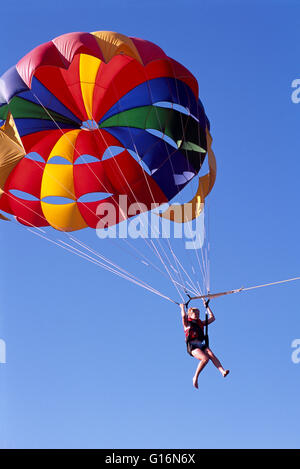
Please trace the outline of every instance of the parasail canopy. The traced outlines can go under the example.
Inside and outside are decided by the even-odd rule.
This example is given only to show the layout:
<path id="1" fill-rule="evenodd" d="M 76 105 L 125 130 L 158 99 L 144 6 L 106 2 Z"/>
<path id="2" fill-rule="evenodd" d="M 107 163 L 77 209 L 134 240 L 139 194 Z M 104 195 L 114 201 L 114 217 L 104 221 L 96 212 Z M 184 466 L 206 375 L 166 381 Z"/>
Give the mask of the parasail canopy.
<path id="1" fill-rule="evenodd" d="M 0 78 L 0 210 L 15 217 L 22 224 L 35 227 L 51 226 L 57 230 L 69 232 L 86 228 L 102 228 L 99 206 L 109 203 L 119 209 L 120 196 L 126 196 L 129 204 L 137 203 L 142 211 L 168 203 L 197 176 L 208 152 L 209 173 L 199 179 L 198 189 L 191 201 L 192 210 L 187 217 L 191 220 L 200 214 L 205 197 L 214 185 L 216 168 L 209 131 L 209 123 L 198 95 L 198 83 L 192 73 L 152 42 L 112 32 L 101 31 L 92 33 L 73 33 L 65 34 L 35 48 Z M 170 206 L 161 216 L 180 222 L 185 221 L 184 206 Z M 132 215 L 118 209 L 117 223 Z M 8 219 L 2 213 L 1 219 Z M 88 195 L 94 195 L 90 201 Z"/>

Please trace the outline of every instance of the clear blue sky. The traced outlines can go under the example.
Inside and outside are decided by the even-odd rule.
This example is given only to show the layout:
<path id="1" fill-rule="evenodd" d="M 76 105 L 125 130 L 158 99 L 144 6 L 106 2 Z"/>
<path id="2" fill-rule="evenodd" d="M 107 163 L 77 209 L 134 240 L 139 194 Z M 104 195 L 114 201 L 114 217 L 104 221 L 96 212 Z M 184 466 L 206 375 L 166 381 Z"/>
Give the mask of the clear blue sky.
<path id="1" fill-rule="evenodd" d="M 198 392 L 191 385 L 196 361 L 186 354 L 178 307 L 53 246 L 13 224 L 0 223 L 1 255 L 0 337 L 7 343 L 7 363 L 0 365 L 0 448 L 277 448 L 299 447 L 299 403 L 300 365 L 292 362 L 292 341 L 300 337 L 299 282 L 216 299 L 212 304 L 217 320 L 211 328 L 212 348 L 232 372 L 224 381 L 210 363 L 200 378 Z M 299 42 L 300 36 L 300 7 L 297 1 L 226 1 L 138 0 L 99 2 L 17 0 L 1 6 L 1 75 L 34 47 L 66 32 L 79 31 L 111 30 L 153 41 L 194 73 L 200 84 L 200 95 L 210 120 L 218 166 L 218 177 L 210 201 L 211 274 L 212 289 L 217 291 L 270 282 L 300 275 L 300 255 L 299 242 L 300 106 L 291 102 L 291 82 L 300 76 Z M 87 229 L 81 238 L 101 250 L 95 234 Z M 106 243 L 102 251 L 114 256 L 115 245 Z M 172 287 L 166 282 L 160 289 L 174 297 Z M 157 280 L 149 270 L 148 281 L 154 284 Z M 135 270 L 134 261 L 128 261 L 128 269 Z"/>

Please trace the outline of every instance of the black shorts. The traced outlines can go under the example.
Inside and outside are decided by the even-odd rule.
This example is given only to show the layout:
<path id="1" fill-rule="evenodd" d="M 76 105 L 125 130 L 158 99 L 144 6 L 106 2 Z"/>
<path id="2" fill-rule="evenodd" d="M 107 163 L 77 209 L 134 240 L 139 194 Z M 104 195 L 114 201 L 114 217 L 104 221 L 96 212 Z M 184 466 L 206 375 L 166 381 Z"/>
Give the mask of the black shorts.
<path id="1" fill-rule="evenodd" d="M 205 341 L 192 340 L 187 342 L 187 351 L 192 357 L 192 351 L 196 349 L 201 349 L 199 350 L 204 351 L 208 348 L 205 342 Z"/>

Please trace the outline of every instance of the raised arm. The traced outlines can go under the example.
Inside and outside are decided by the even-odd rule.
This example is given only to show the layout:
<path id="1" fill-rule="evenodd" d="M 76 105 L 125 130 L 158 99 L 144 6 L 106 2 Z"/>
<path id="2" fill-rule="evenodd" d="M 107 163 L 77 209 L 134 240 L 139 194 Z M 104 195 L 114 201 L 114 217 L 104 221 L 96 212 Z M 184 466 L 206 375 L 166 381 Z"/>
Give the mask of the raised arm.
<path id="1" fill-rule="evenodd" d="M 185 306 L 183 303 L 181 304 L 180 305 L 181 314 L 183 326 L 186 326 L 187 318 L 185 307 Z"/>
<path id="2" fill-rule="evenodd" d="M 208 320 L 208 324 L 210 324 L 214 322 L 215 321 L 215 317 L 209 305 L 209 300 L 207 301 L 206 302 L 204 298 L 203 301 L 203 303 L 205 307 L 209 317 Z"/>

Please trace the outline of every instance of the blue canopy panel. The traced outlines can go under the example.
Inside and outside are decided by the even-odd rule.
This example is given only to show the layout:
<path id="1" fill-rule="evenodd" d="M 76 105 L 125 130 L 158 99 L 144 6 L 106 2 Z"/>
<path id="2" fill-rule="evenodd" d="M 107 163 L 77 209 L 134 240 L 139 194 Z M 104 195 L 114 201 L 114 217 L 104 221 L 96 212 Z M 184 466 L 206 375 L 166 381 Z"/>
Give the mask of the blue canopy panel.
<path id="1" fill-rule="evenodd" d="M 35 77 L 33 77 L 31 89 L 19 94 L 19 97 L 26 100 L 36 104 L 49 110 L 54 111 L 71 120 L 81 125 L 81 120 L 77 117 L 65 106 Z"/>
<path id="2" fill-rule="evenodd" d="M 78 125 L 74 123 L 74 125 L 71 123 L 56 122 L 52 120 L 40 119 L 32 119 L 24 118 L 20 119 L 16 118 L 15 121 L 16 126 L 19 133 L 20 137 L 42 131 L 46 130 L 69 129 L 77 129 Z"/>
<path id="3" fill-rule="evenodd" d="M 169 201 L 179 193 L 190 181 L 195 175 L 195 170 L 191 166 L 188 161 L 181 152 L 177 151 L 167 160 L 165 160 L 161 167 L 152 173 L 152 177 L 164 193 Z M 188 173 L 189 177 L 186 176 Z"/>
<path id="4" fill-rule="evenodd" d="M 29 89 L 20 76 L 17 71 L 16 66 L 12 67 L 0 77 L 0 107 L 4 104 L 8 104 L 11 99 L 16 95 L 24 91 Z"/>
<path id="5" fill-rule="evenodd" d="M 167 102 L 177 104 L 187 108 L 190 112 L 198 118 L 199 107 L 194 95 L 188 85 L 181 81 L 171 78 L 165 77 L 161 77 L 144 82 L 133 89 L 117 101 L 101 119 L 99 123 L 103 122 L 110 117 L 121 112 L 137 107 L 152 105 L 159 102 Z M 204 111 L 202 104 L 201 105 L 204 113 Z"/>
<path id="6" fill-rule="evenodd" d="M 165 195 L 169 201 L 179 192 L 183 189 L 190 180 L 197 172 L 191 165 L 183 153 L 176 149 L 160 138 L 154 135 L 149 133 L 143 129 L 124 127 L 109 127 L 103 129 L 120 141 L 124 147 L 137 153 L 142 160 L 148 167 L 151 173 L 151 177 L 153 178 Z M 184 173 L 189 174 L 187 178 Z"/>
<path id="7" fill-rule="evenodd" d="M 127 127 L 108 127 L 103 129 L 119 140 L 126 149 L 134 151 L 143 161 L 148 167 L 151 172 L 156 169 L 162 164 L 164 160 L 169 158 L 174 151 L 175 151 L 173 147 L 163 140 L 149 133 L 143 129 Z"/>

